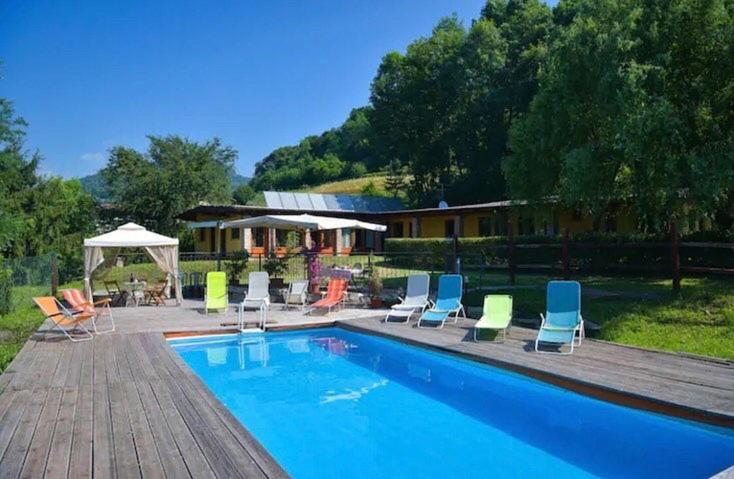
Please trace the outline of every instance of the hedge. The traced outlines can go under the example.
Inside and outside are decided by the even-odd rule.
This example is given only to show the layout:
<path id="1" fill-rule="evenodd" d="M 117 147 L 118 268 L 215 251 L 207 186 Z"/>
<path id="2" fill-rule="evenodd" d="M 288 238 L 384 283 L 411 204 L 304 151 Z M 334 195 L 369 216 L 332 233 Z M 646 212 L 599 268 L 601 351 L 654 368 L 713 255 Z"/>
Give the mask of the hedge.
<path id="1" fill-rule="evenodd" d="M 5 268 L 0 270 L 0 315 L 5 315 L 10 313 L 12 304 L 13 271 L 9 269 Z"/>
<path id="2" fill-rule="evenodd" d="M 668 238 L 636 235 L 579 234 L 574 236 L 569 244 L 569 259 L 571 268 L 589 271 L 605 271 L 616 270 L 666 272 L 670 269 L 670 244 Z M 388 238 L 385 243 L 385 253 L 397 257 L 403 265 L 427 263 L 436 266 L 447 264 L 448 257 L 453 256 L 453 239 L 437 238 Z M 558 269 L 562 268 L 562 236 L 517 236 L 515 240 L 514 264 Z M 507 237 L 458 238 L 458 251 L 465 269 L 470 268 L 507 265 L 508 251 Z M 734 268 L 734 248 L 712 248 L 681 245 L 681 266 L 728 268 Z M 692 238 L 685 238 L 681 241 L 696 241 Z"/>

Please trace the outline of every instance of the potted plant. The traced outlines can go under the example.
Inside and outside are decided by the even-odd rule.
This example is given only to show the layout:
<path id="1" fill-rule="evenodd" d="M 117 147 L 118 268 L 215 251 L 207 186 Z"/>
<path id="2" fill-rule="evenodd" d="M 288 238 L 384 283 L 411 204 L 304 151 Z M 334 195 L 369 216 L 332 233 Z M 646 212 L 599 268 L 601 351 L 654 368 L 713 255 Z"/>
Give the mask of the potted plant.
<path id="1" fill-rule="evenodd" d="M 249 257 L 248 251 L 243 251 L 242 255 L 233 260 L 229 261 L 225 263 L 225 269 L 227 273 L 228 281 L 229 285 L 238 285 L 241 283 L 239 281 L 242 274 L 247 268 L 247 264 Z"/>
<path id="2" fill-rule="evenodd" d="M 379 308 L 382 306 L 383 302 L 380 296 L 383 288 L 383 284 L 377 268 L 374 268 L 372 272 L 368 282 L 368 286 L 370 297 L 370 304 L 372 308 Z"/>
<path id="3" fill-rule="evenodd" d="M 318 257 L 318 247 L 316 245 L 305 254 L 307 277 L 309 281 L 309 292 L 312 294 L 318 294 L 320 290 L 321 276 L 321 269 L 322 271 L 321 263 Z"/>
<path id="4" fill-rule="evenodd" d="M 268 274 L 270 278 L 270 283 L 273 288 L 283 288 L 285 285 L 283 275 L 287 272 L 288 268 L 285 258 L 280 258 L 274 253 L 271 252 L 263 264 L 263 268 Z"/>

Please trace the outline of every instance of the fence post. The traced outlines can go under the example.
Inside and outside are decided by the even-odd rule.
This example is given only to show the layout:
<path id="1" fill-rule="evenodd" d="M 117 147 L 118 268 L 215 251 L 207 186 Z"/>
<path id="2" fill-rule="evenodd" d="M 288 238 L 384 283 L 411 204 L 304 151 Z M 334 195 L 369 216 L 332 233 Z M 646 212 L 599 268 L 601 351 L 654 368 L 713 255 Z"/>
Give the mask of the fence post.
<path id="1" fill-rule="evenodd" d="M 670 223 L 671 247 L 672 290 L 674 295 L 680 294 L 681 279 L 680 270 L 680 248 L 677 223 L 676 219 L 672 219 Z"/>
<path id="2" fill-rule="evenodd" d="M 262 254 L 258 254 L 258 270 L 259 272 L 262 271 Z"/>
<path id="3" fill-rule="evenodd" d="M 50 266 L 51 270 L 51 296 L 57 296 L 59 283 L 58 262 L 56 254 L 52 254 Z"/>
<path id="4" fill-rule="evenodd" d="M 452 239 L 452 250 L 453 254 L 452 259 L 452 272 L 455 274 L 459 274 L 460 272 L 458 269 L 458 256 L 459 250 L 458 237 L 455 233 Z"/>
<path id="5" fill-rule="evenodd" d="M 510 220 L 508 220 L 508 234 L 507 238 L 508 242 L 508 263 L 509 281 L 511 285 L 515 285 L 515 252 L 514 237 L 513 226 Z"/>
<path id="6" fill-rule="evenodd" d="M 567 281 L 570 277 L 569 252 L 569 229 L 565 227 L 563 236 L 562 253 L 562 257 L 563 279 Z"/>
<path id="7" fill-rule="evenodd" d="M 217 271 L 221 271 L 221 253 L 216 253 L 216 269 Z"/>

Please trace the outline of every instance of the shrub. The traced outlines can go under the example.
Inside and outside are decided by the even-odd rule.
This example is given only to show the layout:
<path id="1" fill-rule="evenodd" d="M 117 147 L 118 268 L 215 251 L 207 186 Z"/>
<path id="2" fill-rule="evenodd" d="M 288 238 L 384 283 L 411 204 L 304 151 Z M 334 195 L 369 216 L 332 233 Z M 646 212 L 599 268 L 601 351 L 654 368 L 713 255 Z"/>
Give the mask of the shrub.
<path id="1" fill-rule="evenodd" d="M 0 269 L 0 315 L 6 315 L 11 311 L 12 303 L 13 271 L 9 269 L 5 268 Z"/>

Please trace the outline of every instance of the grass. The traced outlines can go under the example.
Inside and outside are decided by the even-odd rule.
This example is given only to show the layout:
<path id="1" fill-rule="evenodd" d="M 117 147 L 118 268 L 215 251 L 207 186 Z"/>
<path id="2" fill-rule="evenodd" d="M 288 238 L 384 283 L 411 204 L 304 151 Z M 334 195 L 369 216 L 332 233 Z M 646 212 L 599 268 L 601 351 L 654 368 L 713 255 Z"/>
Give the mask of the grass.
<path id="1" fill-rule="evenodd" d="M 0 372 L 4 371 L 21 348 L 25 342 L 41 324 L 44 320 L 43 316 L 35 306 L 30 299 L 34 296 L 47 295 L 49 290 L 45 287 L 37 287 L 26 286 L 13 288 L 13 309 L 11 313 L 0 317 Z"/>

